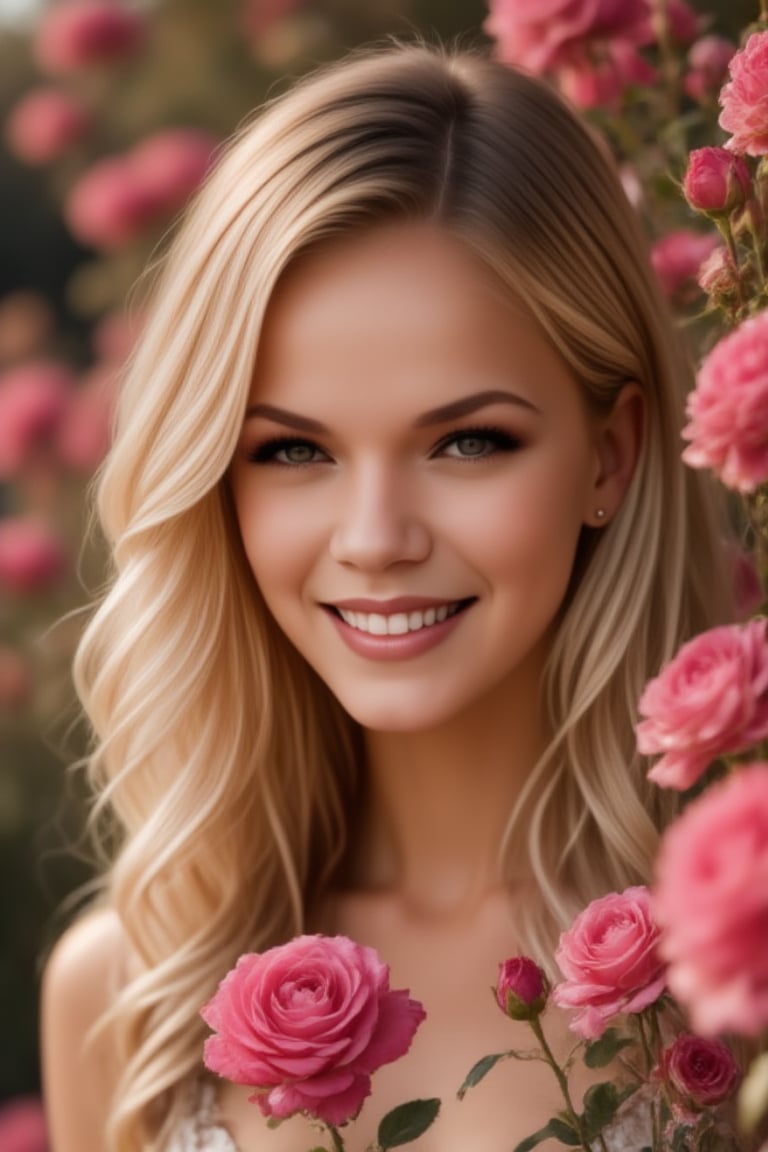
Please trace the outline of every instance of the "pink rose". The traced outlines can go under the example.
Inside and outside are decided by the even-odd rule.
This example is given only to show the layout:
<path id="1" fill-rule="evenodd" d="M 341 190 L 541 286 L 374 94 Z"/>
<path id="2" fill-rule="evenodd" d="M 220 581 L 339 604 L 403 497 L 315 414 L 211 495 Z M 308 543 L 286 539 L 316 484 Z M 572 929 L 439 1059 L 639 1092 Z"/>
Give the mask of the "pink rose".
<path id="1" fill-rule="evenodd" d="M 45 525 L 30 517 L 19 517 L 0 519 L 0 586 L 18 593 L 35 591 L 49 584 L 61 575 L 64 565 L 64 554 L 59 541 Z"/>
<path id="2" fill-rule="evenodd" d="M 692 99 L 704 104 L 713 101 L 727 75 L 730 62 L 736 50 L 736 46 L 730 41 L 720 36 L 708 35 L 696 41 L 689 50 L 687 60 L 690 69 L 684 79 L 684 86 L 687 93 Z"/>
<path id="3" fill-rule="evenodd" d="M 618 92 L 636 79 L 638 71 L 647 67 L 637 52 L 638 47 L 653 42 L 653 32 L 647 0 L 490 0 L 490 13 L 484 24 L 485 31 L 497 41 L 497 54 L 504 62 L 519 66 L 535 74 L 565 73 L 567 94 L 581 103 L 592 103 L 608 95 L 612 103 Z"/>
<path id="4" fill-rule="evenodd" d="M 663 993 L 666 985 L 665 966 L 658 952 L 659 931 L 651 913 L 650 895 L 646 887 L 630 887 L 620 894 L 613 893 L 592 902 L 576 919 L 570 929 L 561 935 L 555 959 L 565 979 L 554 988 L 553 999 L 559 1007 L 577 1011 L 570 1025 L 582 1037 L 595 1038 L 601 1035 L 612 1018 L 623 1013 L 638 1013 L 656 1001 Z"/>
<path id="5" fill-rule="evenodd" d="M 636 727 L 638 749 L 644 755 L 664 754 L 647 775 L 658 785 L 683 790 L 690 788 L 714 760 L 727 753 L 743 751 L 768 735 L 768 645 L 765 619 L 755 619 L 740 625 L 721 626 L 698 635 L 684 645 L 658 676 L 647 684 L 639 703 L 639 711 L 644 718 Z"/>
<path id="6" fill-rule="evenodd" d="M 131 242 L 157 222 L 166 220 L 181 207 L 203 179 L 210 166 L 217 141 L 207 133 L 190 130 L 169 130 L 146 138 L 127 153 L 101 160 L 85 172 L 72 188 L 65 206 L 65 218 L 72 233 L 85 244 L 109 250 L 119 248 Z"/>
<path id="7" fill-rule="evenodd" d="M 371 1073 L 405 1054 L 425 1013 L 421 1004 L 409 998 L 406 990 L 390 991 L 388 969 L 374 950 L 343 937 L 301 936 L 282 946 L 241 957 L 202 1012 L 204 1020 L 217 1033 L 205 1042 L 204 1058 L 207 1068 L 234 1082 L 257 1088 L 252 1098 L 266 1116 L 282 1119 L 303 1112 L 336 1127 L 356 1116 L 369 1093 Z"/>
<path id="8" fill-rule="evenodd" d="M 689 443 L 682 455 L 684 461 L 692 467 L 713 469 L 726 487 L 749 493 L 768 479 L 768 326 L 768 311 L 763 311 L 745 322 L 719 342 L 705 359 L 699 371 L 695 389 L 688 395 L 687 406 L 688 423 L 681 434 Z"/>
<path id="9" fill-rule="evenodd" d="M 107 365 L 93 367 L 85 376 L 79 388 L 74 390 L 59 427 L 56 442 L 58 458 L 70 469 L 88 474 L 95 470 L 106 454 L 110 445 L 116 386 L 116 375 L 114 370 Z"/>
<path id="10" fill-rule="evenodd" d="M 713 214 L 728 214 L 743 206 L 752 195 L 752 182 L 749 170 L 744 159 L 723 148 L 715 147 L 704 147 L 691 152 L 683 182 L 683 193 L 690 207 L 697 211 Z"/>
<path id="11" fill-rule="evenodd" d="M 743 49 L 735 53 L 730 62 L 730 81 L 725 85 L 720 94 L 721 114 L 718 122 L 724 130 L 733 134 L 726 146 L 734 151 L 760 156 L 768 153 L 768 85 L 765 80 L 768 75 L 768 31 L 762 31 L 750 36 Z"/>
<path id="12" fill-rule="evenodd" d="M 136 7 L 117 0 L 64 0 L 48 8 L 37 27 L 34 48 L 36 61 L 43 71 L 54 74 L 67 74 L 95 65 L 110 64 L 133 56 L 143 46 L 146 36 L 146 19 Z"/>
<path id="13" fill-rule="evenodd" d="M 683 1033 L 662 1053 L 657 1072 L 657 1077 L 669 1084 L 680 1097 L 700 1108 L 715 1106 L 727 1100 L 735 1091 L 741 1079 L 740 1069 L 728 1047 L 720 1041 Z"/>
<path id="14" fill-rule="evenodd" d="M 703 262 L 720 243 L 718 235 L 714 232 L 704 233 L 687 229 L 678 229 L 666 235 L 652 245 L 650 256 L 653 267 L 663 291 L 668 298 L 677 297 L 683 290 L 692 286 Z"/>
<path id="15" fill-rule="evenodd" d="M 52 437 L 61 422 L 74 380 L 68 369 L 51 362 L 38 361 L 10 369 L 0 375 L 0 478 L 9 478 L 24 465 L 34 449 Z"/>
<path id="16" fill-rule="evenodd" d="M 11 1099 L 0 1106 L 0 1147 L 3 1152 L 48 1152 L 49 1146 L 44 1110 L 41 1100 L 34 1096 L 25 1096 Z"/>
<path id="17" fill-rule="evenodd" d="M 6 138 L 10 148 L 21 159 L 31 165 L 45 164 L 57 159 L 83 138 L 91 127 L 91 115 L 88 109 L 78 98 L 57 89 L 37 89 L 27 94 L 11 110 L 6 126 Z"/>
<path id="18" fill-rule="evenodd" d="M 540 1015 L 545 1006 L 549 990 L 548 982 L 543 972 L 535 962 L 527 957 L 522 956 L 509 959 L 499 964 L 499 976 L 495 992 L 498 1005 L 505 1014 L 516 1020 L 530 1020 Z"/>
<path id="19" fill-rule="evenodd" d="M 706 790 L 665 833 L 657 863 L 658 878 L 653 906 L 662 928 L 661 952 L 669 963 L 669 984 L 672 994 L 687 1008 L 694 1030 L 710 1037 L 729 1030 L 749 1036 L 758 1035 L 768 1024 L 768 763 L 755 763 L 739 769 L 732 776 Z"/>

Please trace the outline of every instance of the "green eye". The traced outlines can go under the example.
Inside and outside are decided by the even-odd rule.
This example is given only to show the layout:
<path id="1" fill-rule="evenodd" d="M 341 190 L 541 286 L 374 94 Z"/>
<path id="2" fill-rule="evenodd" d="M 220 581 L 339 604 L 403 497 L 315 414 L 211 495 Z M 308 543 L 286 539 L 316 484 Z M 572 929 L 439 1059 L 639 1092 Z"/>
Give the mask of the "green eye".
<path id="1" fill-rule="evenodd" d="M 314 455 L 315 449 L 308 444 L 296 443 L 282 449 L 283 455 L 288 462 L 294 464 L 305 464 L 311 462 Z"/>
<path id="2" fill-rule="evenodd" d="M 454 442 L 459 455 L 470 457 L 484 455 L 488 450 L 490 442 L 487 438 L 474 437 L 462 437 Z"/>

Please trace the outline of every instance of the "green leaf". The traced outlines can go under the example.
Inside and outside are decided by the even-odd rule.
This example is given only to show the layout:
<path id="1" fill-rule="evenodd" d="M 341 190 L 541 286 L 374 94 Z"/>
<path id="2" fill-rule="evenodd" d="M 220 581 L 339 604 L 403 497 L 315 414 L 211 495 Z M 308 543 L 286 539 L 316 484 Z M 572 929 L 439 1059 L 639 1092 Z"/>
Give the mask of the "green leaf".
<path id="1" fill-rule="evenodd" d="M 584 1095 L 584 1102 L 583 1123 L 587 1139 L 591 1141 L 613 1120 L 620 1102 L 618 1090 L 612 1082 L 603 1082 L 591 1086 Z"/>
<path id="2" fill-rule="evenodd" d="M 575 1147 L 579 1147 L 581 1143 L 579 1134 L 568 1121 L 555 1117 L 549 1123 L 552 1135 L 562 1143 L 568 1146 Z"/>
<path id="3" fill-rule="evenodd" d="M 391 1148 L 397 1147 L 415 1140 L 427 1130 L 437 1117 L 440 1107 L 440 1100 L 436 1098 L 414 1100 L 395 1107 L 382 1118 L 378 1129 L 377 1142 L 383 1152 Z"/>
<path id="4" fill-rule="evenodd" d="M 507 1055 L 506 1053 L 498 1053 L 485 1056 L 474 1065 L 469 1072 L 457 1093 L 459 1099 L 461 1100 L 469 1089 L 477 1085 L 497 1063 Z"/>
<path id="5" fill-rule="evenodd" d="M 622 1037 L 615 1028 L 608 1028 L 600 1039 L 587 1044 L 584 1057 L 584 1062 L 590 1069 L 597 1069 L 605 1067 L 614 1061 L 620 1051 L 625 1048 L 634 1044 L 633 1040 L 627 1037 Z"/>
<path id="6" fill-rule="evenodd" d="M 544 1140 L 553 1137 L 572 1147 L 578 1147 L 580 1142 L 578 1137 L 571 1127 L 553 1117 L 546 1126 L 517 1144 L 513 1152 L 529 1152 Z"/>

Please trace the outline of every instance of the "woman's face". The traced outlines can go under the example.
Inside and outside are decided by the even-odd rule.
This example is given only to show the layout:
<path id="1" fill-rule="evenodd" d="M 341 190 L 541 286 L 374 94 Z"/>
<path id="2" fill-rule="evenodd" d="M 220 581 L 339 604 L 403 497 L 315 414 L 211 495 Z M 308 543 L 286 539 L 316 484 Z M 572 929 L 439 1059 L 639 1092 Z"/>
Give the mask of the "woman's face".
<path id="1" fill-rule="evenodd" d="M 248 560 L 267 605 L 284 632 L 356 721 L 371 729 L 408 731 L 440 725 L 496 693 L 512 692 L 539 676 L 553 623 L 566 591 L 583 522 L 595 523 L 595 487 L 600 469 L 597 433 L 572 374 L 522 307 L 509 300 L 491 274 L 465 246 L 432 223 L 393 224 L 331 245 L 297 263 L 283 279 L 268 309 L 248 411 L 231 471 L 236 511 Z"/>

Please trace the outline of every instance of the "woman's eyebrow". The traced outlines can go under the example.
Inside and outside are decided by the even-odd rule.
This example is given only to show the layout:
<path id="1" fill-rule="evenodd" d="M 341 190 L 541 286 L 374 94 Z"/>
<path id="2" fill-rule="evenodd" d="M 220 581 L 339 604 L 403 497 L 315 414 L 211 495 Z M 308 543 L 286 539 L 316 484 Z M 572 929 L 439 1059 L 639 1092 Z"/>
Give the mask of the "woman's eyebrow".
<path id="1" fill-rule="evenodd" d="M 447 404 L 428 411 L 419 416 L 415 422 L 415 427 L 423 427 L 446 422 L 468 415 L 484 407 L 498 403 L 506 403 L 522 407 L 535 412 L 540 411 L 533 403 L 518 394 L 501 390 L 487 390 L 458 399 Z M 249 406 L 246 411 L 246 419 L 259 416 L 293 429 L 316 434 L 328 434 L 329 430 L 325 425 L 318 421 L 269 404 L 258 403 Z"/>

